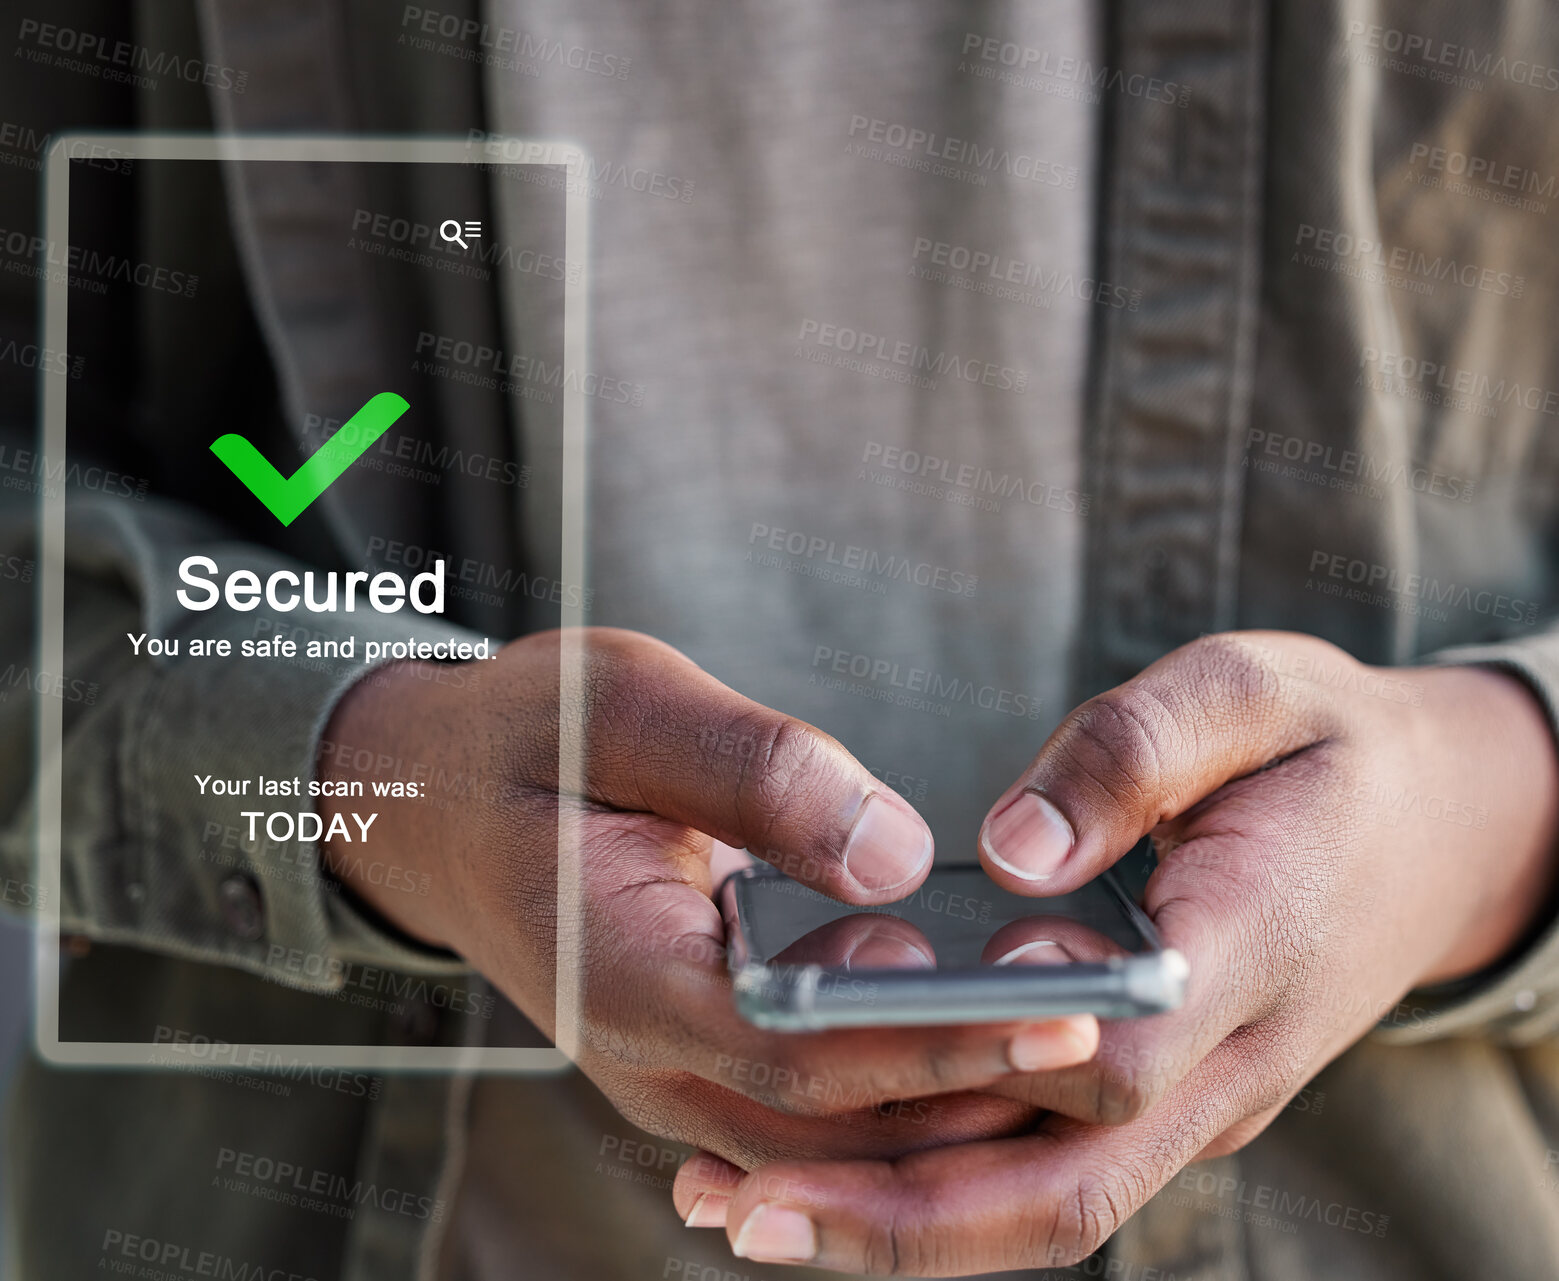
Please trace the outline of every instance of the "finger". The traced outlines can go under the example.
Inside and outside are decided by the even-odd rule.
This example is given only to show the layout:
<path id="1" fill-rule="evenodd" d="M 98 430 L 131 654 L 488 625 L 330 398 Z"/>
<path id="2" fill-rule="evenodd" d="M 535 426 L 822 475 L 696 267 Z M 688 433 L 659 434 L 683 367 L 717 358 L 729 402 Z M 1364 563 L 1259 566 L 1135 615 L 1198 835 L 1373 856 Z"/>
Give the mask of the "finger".
<path id="1" fill-rule="evenodd" d="M 1182 1008 L 1165 1015 L 1109 1022 L 1102 1027 L 1100 1050 L 1089 1063 L 1044 1076 L 1017 1077 L 992 1084 L 993 1091 L 1083 1120 L 1119 1125 L 1147 1113 L 1212 1050 L 1232 1036 L 1251 1044 L 1274 1033 L 1266 1021 L 1296 974 L 1295 905 L 1326 882 L 1326 851 L 1317 852 L 1309 826 L 1295 819 L 1313 813 L 1314 797 L 1334 792 L 1329 747 L 1292 757 L 1279 766 L 1234 785 L 1213 805 L 1177 825 L 1179 844 L 1148 881 L 1143 900 L 1166 945 L 1182 953 L 1190 969 Z M 1358 1030 L 1369 1022 L 1364 1011 Z"/>
<path id="2" fill-rule="evenodd" d="M 1099 1050 L 1086 1062 L 1054 1072 L 1006 1078 L 992 1083 L 992 1092 L 1083 1121 L 1115 1126 L 1131 1122 L 1149 1112 L 1205 1058 L 1266 1008 L 1265 985 L 1252 980 L 1250 967 L 1259 950 L 1260 915 L 1241 902 L 1190 898 L 1165 900 L 1156 918 L 1166 943 L 1186 957 L 1190 972 L 1184 1003 L 1177 1011 L 1154 1016 L 1107 1021 L 1101 1026 Z M 1183 871 L 1179 884 L 1195 879 L 1195 870 Z M 1240 1034 L 1252 1038 L 1261 1034 L 1253 1029 Z M 1158 892 L 1174 894 L 1174 884 Z"/>
<path id="3" fill-rule="evenodd" d="M 762 1031 L 743 1021 L 735 1010 L 725 953 L 723 924 L 713 903 L 688 882 L 645 875 L 646 846 L 662 851 L 688 830 L 666 821 L 599 812 L 586 818 L 585 834 L 594 858 L 594 873 L 584 889 L 592 942 L 584 992 L 583 1036 L 604 1053 L 643 1068 L 691 1073 L 757 1100 L 778 1111 L 802 1115 L 832 1115 L 899 1100 L 977 1089 L 1014 1072 L 1053 1068 L 1085 1061 L 1097 1046 L 1097 1028 L 1091 1018 L 934 1027 L 865 1027 L 803 1033 Z M 846 980 L 859 986 L 863 1002 L 872 996 L 870 976 Z"/>
<path id="4" fill-rule="evenodd" d="M 672 1188 L 673 1204 L 687 1227 L 725 1227 L 726 1209 L 734 1197 L 746 1172 L 738 1166 L 707 1151 L 698 1151 L 679 1168 Z"/>
<path id="5" fill-rule="evenodd" d="M 930 1147 L 1016 1135 L 1031 1129 L 1038 1113 L 1020 1104 L 980 1093 L 966 1093 L 890 1105 L 827 1117 L 789 1117 L 709 1082 L 692 1078 L 659 1082 L 627 1100 L 623 1115 L 641 1129 L 671 1140 L 703 1148 L 718 1164 L 706 1168 L 718 1171 L 727 1163 L 746 1172 L 778 1159 L 892 1159 Z M 691 1163 L 686 1177 L 695 1191 L 709 1190 L 704 1163 Z"/>
<path id="6" fill-rule="evenodd" d="M 711 844 L 709 867 L 711 879 L 711 888 L 718 886 L 728 877 L 737 872 L 756 865 L 756 861 L 744 850 L 738 849 L 715 839 Z"/>
<path id="7" fill-rule="evenodd" d="M 837 740 L 817 729 L 734 692 L 673 649 L 633 633 L 593 628 L 586 639 L 584 714 L 586 787 L 592 799 L 617 808 L 652 813 L 686 824 L 767 861 L 797 880 L 845 902 L 875 904 L 902 897 L 922 881 L 932 861 L 932 833 L 907 801 L 879 783 Z"/>
<path id="8" fill-rule="evenodd" d="M 727 1206 L 726 1227 L 736 1255 L 756 1261 L 810 1264 L 849 1272 L 947 1276 L 1012 1269 L 1067 1266 L 1090 1255 L 1209 1140 L 1251 1109 L 1251 1086 L 1221 1087 L 1220 1078 L 1241 1079 L 1222 1062 L 1183 1086 L 1163 1112 L 1121 1128 L 1102 1128 L 1051 1117 L 1031 1136 L 926 1150 L 892 1162 L 777 1162 L 751 1173 Z"/>
<path id="9" fill-rule="evenodd" d="M 1051 895 L 1076 889 L 1110 866 L 1148 832 L 1226 784 L 1323 738 L 1330 714 L 1324 703 L 1308 694 L 1300 682 L 1279 680 L 1257 632 L 1209 637 L 1176 650 L 1129 681 L 1081 705 L 1055 731 L 1020 780 L 991 808 L 980 834 L 981 861 L 994 880 L 1015 893 Z M 1338 653 L 1322 641 L 1313 642 L 1318 649 Z"/>
<path id="10" fill-rule="evenodd" d="M 1059 916 L 1039 914 L 1006 923 L 988 939 L 982 950 L 982 963 L 990 965 L 1061 965 L 1077 963 L 1097 963 L 1126 955 L 1125 949 L 1078 920 Z"/>
<path id="11" fill-rule="evenodd" d="M 888 1107 L 817 1121 L 778 1117 L 748 1100 L 730 1097 L 708 1111 L 724 1119 L 724 1132 L 704 1139 L 726 1155 L 702 1149 L 681 1165 L 673 1185 L 673 1202 L 687 1226 L 724 1226 L 724 1209 L 751 1171 L 773 1159 L 892 1159 L 929 1147 L 1015 1136 L 1030 1130 L 1038 1117 L 1034 1110 L 984 1095 L 966 1094 Z M 699 1222 L 693 1222 L 695 1209 L 702 1206 Z M 700 1082 L 699 1091 L 712 1088 Z"/>
<path id="12" fill-rule="evenodd" d="M 831 969 L 863 971 L 877 969 L 932 969 L 936 967 L 935 951 L 925 934 L 911 923 L 900 918 L 877 914 L 854 914 L 828 923 L 809 933 L 776 954 L 771 961 L 775 966 L 816 965 Z"/>
<path id="13" fill-rule="evenodd" d="M 1236 1152 L 1260 1135 L 1281 1113 L 1287 1105 L 1286 1101 L 1255 1115 L 1240 1120 L 1220 1134 L 1199 1151 L 1191 1160 L 1196 1161 L 1209 1160 Z"/>

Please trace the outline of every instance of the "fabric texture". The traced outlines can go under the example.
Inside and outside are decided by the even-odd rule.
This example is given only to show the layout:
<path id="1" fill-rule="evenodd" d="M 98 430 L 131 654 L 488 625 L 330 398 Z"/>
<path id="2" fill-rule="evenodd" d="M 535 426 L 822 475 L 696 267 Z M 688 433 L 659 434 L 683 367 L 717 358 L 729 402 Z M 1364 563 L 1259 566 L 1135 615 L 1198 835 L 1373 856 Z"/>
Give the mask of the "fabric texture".
<path id="1" fill-rule="evenodd" d="M 1538 211 L 1449 180 L 1431 154 L 1496 155 L 1539 177 L 1559 172 L 1552 89 L 1532 70 L 1559 65 L 1559 33 L 1537 3 L 1111 4 L 1093 47 L 1081 13 L 1040 31 L 1025 6 L 851 6 L 859 38 L 840 41 L 835 7 L 641 13 L 629 5 L 445 5 L 477 24 L 461 55 L 412 47 L 400 6 L 228 0 L 199 7 L 139 5 L 133 35 L 250 71 L 244 94 L 75 92 L 20 62 L 0 88 L 7 120 L 54 99 L 47 123 L 323 132 L 564 132 L 591 148 L 593 336 L 593 435 L 593 619 L 661 634 L 742 690 L 822 724 L 924 808 L 947 852 L 1070 704 L 1206 631 L 1256 626 L 1313 632 L 1372 664 L 1497 663 L 1528 681 L 1552 716 L 1559 706 L 1553 409 L 1559 250 Z M 183 549 L 267 541 L 271 555 L 348 567 L 383 564 L 391 542 L 556 580 L 557 403 L 492 394 L 413 364 L 424 331 L 508 351 L 546 349 L 557 281 L 429 274 L 417 297 L 338 247 L 355 209 L 479 210 L 509 239 L 554 243 L 558 195 L 478 172 L 395 188 L 391 174 L 341 173 L 319 188 L 300 165 L 267 174 L 186 175 L 135 222 L 107 204 L 94 215 L 209 256 L 208 283 L 233 298 L 233 323 L 142 354 L 136 434 L 207 419 L 216 396 L 241 386 L 257 444 L 300 451 L 310 420 L 340 419 L 380 386 L 405 385 L 434 444 L 533 470 L 528 488 L 446 466 L 437 483 L 354 474 L 285 536 L 222 510 L 166 456 L 147 502 L 72 501 L 69 673 L 98 691 L 65 707 L 70 788 L 63 913 L 83 939 L 63 969 L 71 1032 L 152 1040 L 161 1029 L 451 1044 L 500 1034 L 502 1018 L 414 1020 L 352 986 L 299 983 L 279 958 L 298 951 L 478 988 L 450 959 L 412 946 L 342 899 L 305 847 L 208 851 L 207 817 L 174 784 L 198 758 L 236 774 L 306 771 L 346 672 L 328 664 L 257 678 L 239 665 L 128 662 L 118 634 L 170 625 L 161 591 Z M 312 1076 L 269 1094 L 251 1073 L 67 1073 L 30 1060 L 12 1100 L 7 1253 L 16 1275 L 80 1275 L 100 1265 L 106 1231 L 134 1232 L 317 1276 L 395 1278 L 488 1274 L 508 1229 L 559 1275 L 655 1275 L 691 1251 L 665 1192 L 619 1155 L 634 1132 L 573 1076 L 471 1083 L 438 1076 Z M 1455 991 L 1414 993 L 1240 1154 L 1187 1168 L 1124 1227 L 1083 1275 L 1270 1280 L 1559 1274 L 1554 1152 L 1559 1149 L 1559 936 L 1552 925 L 1505 967 Z M 212 1184 L 220 1151 L 249 1145 L 427 1199 L 425 1215 L 372 1206 L 319 1219 Z M 32 710 L 19 695 L 0 703 L 5 875 L 28 875 Z M 876 551 L 979 580 L 972 595 L 910 582 L 832 579 L 831 545 Z M 958 285 L 953 245 L 1043 268 L 1048 308 Z M 551 602 L 524 588 L 459 597 L 450 617 L 475 632 L 519 633 L 547 624 Z M 931 714 L 850 673 L 856 655 L 957 680 L 974 695 Z M 514 1131 L 539 1193 L 527 1203 L 479 1149 L 459 1186 L 470 1120 Z M 963 467 L 1026 481 L 997 511 L 950 500 Z M 28 445 L 34 390 L 25 370 L 4 365 L 7 443 Z M 5 556 L 33 558 L 31 498 L 4 491 Z M 0 613 L 7 660 L 29 652 L 32 596 L 16 590 Z M 949 463 L 941 497 L 900 487 L 904 450 Z M 82 411 L 89 444 L 111 456 L 128 430 L 110 402 Z M 1064 56 L 1120 70 L 1083 114 Z M 496 90 L 482 63 L 503 29 L 524 66 Z M 0 273 L 6 324 L 27 332 L 31 283 Z M 82 4 L 71 20 L 112 35 L 130 28 L 115 6 Z M 34 191 L 5 187 L 4 226 L 34 228 Z M 1001 40 L 1054 56 L 1002 81 Z M 1125 291 L 1082 299 L 1053 283 L 1070 271 Z M 217 209 L 232 235 L 190 231 L 186 209 Z M 457 1205 L 507 1227 L 448 1234 Z M 556 58 L 518 38 L 567 31 Z"/>

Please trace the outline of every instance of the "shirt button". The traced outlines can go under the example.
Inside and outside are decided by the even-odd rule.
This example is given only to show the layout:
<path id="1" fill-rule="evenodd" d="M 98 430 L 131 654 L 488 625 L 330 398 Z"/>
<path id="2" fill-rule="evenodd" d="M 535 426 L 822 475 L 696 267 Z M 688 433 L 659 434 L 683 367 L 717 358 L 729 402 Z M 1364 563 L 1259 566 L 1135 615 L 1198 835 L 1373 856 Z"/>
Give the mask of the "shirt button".
<path id="1" fill-rule="evenodd" d="M 223 919 L 234 934 L 247 941 L 255 941 L 262 937 L 264 930 L 264 920 L 260 892 L 252 877 L 241 874 L 235 874 L 224 879 L 219 885 L 219 900 Z"/>
<path id="2" fill-rule="evenodd" d="M 1531 989 L 1522 989 L 1515 994 L 1513 1002 L 1517 1010 L 1525 1012 L 1533 1009 L 1536 1004 L 1536 993 Z"/>

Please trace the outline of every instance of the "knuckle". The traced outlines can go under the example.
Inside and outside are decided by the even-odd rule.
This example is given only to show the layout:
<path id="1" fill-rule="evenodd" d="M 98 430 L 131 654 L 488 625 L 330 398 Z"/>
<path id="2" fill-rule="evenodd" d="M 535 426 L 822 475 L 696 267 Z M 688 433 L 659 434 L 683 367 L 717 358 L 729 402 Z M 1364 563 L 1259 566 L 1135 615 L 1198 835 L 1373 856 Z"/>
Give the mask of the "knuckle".
<path id="1" fill-rule="evenodd" d="M 1113 793 L 1125 793 L 1135 799 L 1158 794 L 1167 764 L 1177 747 L 1178 733 L 1172 713 L 1161 698 L 1144 684 L 1128 684 L 1099 695 L 1074 713 L 1067 735 L 1069 754 L 1090 778 L 1107 780 Z"/>
<path id="2" fill-rule="evenodd" d="M 820 1062 L 803 1046 L 782 1043 L 772 1045 L 766 1044 L 756 1058 L 740 1060 L 741 1071 L 721 1075 L 720 1082 L 771 1112 L 788 1117 L 819 1118 L 848 1113 L 871 1101 L 864 1089 L 852 1088 L 834 1072 L 828 1062 Z"/>
<path id="3" fill-rule="evenodd" d="M 1286 1103 L 1312 1074 L 1313 1039 L 1297 1022 L 1269 1019 L 1245 1026 L 1232 1033 L 1226 1043 L 1240 1049 L 1242 1096 L 1240 1101 L 1247 1113 L 1259 1113 Z"/>
<path id="4" fill-rule="evenodd" d="M 643 691 L 634 654 L 615 633 L 592 633 L 584 652 L 583 691 L 586 709 L 593 714 L 608 714 L 625 699 L 637 702 Z"/>
<path id="5" fill-rule="evenodd" d="M 1099 1122 L 1106 1125 L 1122 1125 L 1138 1119 L 1156 1105 L 1165 1090 L 1162 1081 L 1156 1074 L 1106 1067 L 1099 1073 L 1095 1104 L 1095 1112 Z"/>
<path id="6" fill-rule="evenodd" d="M 1054 1223 L 1043 1253 L 1056 1257 L 1057 1263 L 1073 1264 L 1094 1253 L 1114 1234 L 1129 1212 L 1128 1198 L 1123 1190 L 1108 1178 L 1095 1172 L 1087 1172 L 1079 1176 L 1074 1188 L 1059 1197 L 1056 1204 Z"/>
<path id="7" fill-rule="evenodd" d="M 1237 710 L 1242 719 L 1263 718 L 1290 709 L 1304 682 L 1285 681 L 1280 656 L 1257 638 L 1239 633 L 1222 633 L 1199 638 L 1186 646 L 1192 677 L 1200 687 L 1215 690 L 1221 705 Z"/>
<path id="8" fill-rule="evenodd" d="M 1301 913 L 1294 911 L 1292 902 L 1261 904 L 1258 932 L 1271 986 L 1286 995 L 1305 989 L 1323 963 L 1322 942 L 1307 926 Z"/>
<path id="9" fill-rule="evenodd" d="M 751 1070 L 733 1082 L 734 1088 L 747 1097 L 774 1112 L 787 1116 L 822 1111 L 821 1100 L 809 1100 L 805 1085 L 807 1074 L 795 1053 L 778 1047 L 765 1053 L 761 1060 L 754 1063 Z"/>
<path id="10" fill-rule="evenodd" d="M 740 1168 L 709 1151 L 700 1147 L 677 1168 L 677 1181 L 696 1186 L 711 1185 L 722 1189 L 736 1185 L 740 1178 Z"/>
<path id="11" fill-rule="evenodd" d="M 901 1248 L 900 1236 L 905 1232 L 898 1217 L 896 1214 L 887 1220 L 879 1218 L 868 1223 L 862 1243 L 862 1271 L 868 1275 L 899 1275 L 902 1252 L 911 1246 L 906 1240 Z"/>
<path id="12" fill-rule="evenodd" d="M 660 1138 L 678 1142 L 692 1141 L 686 1121 L 688 1110 L 673 1103 L 679 1091 L 663 1091 L 652 1086 L 641 1086 L 617 1094 L 613 1102 L 619 1113 L 635 1128 Z"/>
<path id="13" fill-rule="evenodd" d="M 805 796 L 809 779 L 824 747 L 820 734 L 799 720 L 763 711 L 742 714 L 731 728 L 736 736 L 754 743 L 754 750 L 744 756 L 736 787 L 738 813 L 745 829 L 765 841 L 786 809 Z"/>
<path id="14" fill-rule="evenodd" d="M 1130 1039 L 1129 1034 L 1103 1042 L 1093 1064 L 1091 1097 L 1088 1101 L 1089 1120 L 1102 1124 L 1117 1125 L 1135 1120 L 1156 1106 L 1181 1073 L 1177 1058 L 1170 1050 L 1151 1042 L 1140 1042 Z"/>
<path id="15" fill-rule="evenodd" d="M 960 1080 L 956 1056 L 933 1047 L 914 1059 L 871 1069 L 846 1081 L 841 1081 L 819 1102 L 830 1112 L 846 1113 L 890 1102 L 946 1093 L 956 1088 Z"/>
<path id="16" fill-rule="evenodd" d="M 912 1185 L 903 1190 L 903 1195 L 894 1201 L 885 1222 L 868 1236 L 865 1262 L 870 1273 L 884 1275 L 929 1276 L 946 1276 L 958 1271 L 953 1245 L 946 1231 L 937 1224 L 934 1215 L 928 1215 L 921 1191 Z"/>
<path id="17" fill-rule="evenodd" d="M 903 1091 L 908 1089 L 918 1093 L 942 1093 L 956 1088 L 962 1082 L 961 1061 L 960 1055 L 947 1046 L 935 1044 L 927 1047 L 917 1065 L 914 1081 L 891 1083 L 889 1097 L 903 1097 Z"/>

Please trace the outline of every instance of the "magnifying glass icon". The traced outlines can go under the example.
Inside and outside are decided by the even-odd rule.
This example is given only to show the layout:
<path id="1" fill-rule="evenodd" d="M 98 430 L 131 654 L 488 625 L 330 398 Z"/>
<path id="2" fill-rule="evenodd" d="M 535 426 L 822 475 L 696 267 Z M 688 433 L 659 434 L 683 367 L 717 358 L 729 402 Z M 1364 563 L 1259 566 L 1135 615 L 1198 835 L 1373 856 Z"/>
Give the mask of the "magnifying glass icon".
<path id="1" fill-rule="evenodd" d="M 445 221 L 440 225 L 439 232 L 444 242 L 458 244 L 465 249 L 470 249 L 469 245 L 462 235 L 462 225 L 453 218 Z"/>

